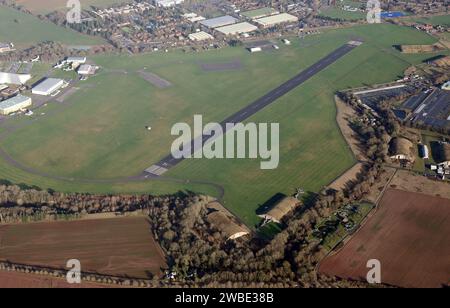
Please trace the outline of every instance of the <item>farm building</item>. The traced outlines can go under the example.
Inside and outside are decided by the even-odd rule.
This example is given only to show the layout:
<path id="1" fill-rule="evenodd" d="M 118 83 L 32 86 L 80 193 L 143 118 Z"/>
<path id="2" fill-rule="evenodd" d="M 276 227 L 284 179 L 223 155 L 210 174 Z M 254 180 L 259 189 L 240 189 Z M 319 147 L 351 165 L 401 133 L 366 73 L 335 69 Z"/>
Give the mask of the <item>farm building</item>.
<path id="1" fill-rule="evenodd" d="M 207 221 L 213 226 L 222 232 L 226 236 L 228 240 L 234 240 L 249 234 L 250 230 L 242 224 L 237 222 L 234 217 L 227 213 L 219 203 L 213 201 L 208 207 L 209 213 L 207 216 Z"/>
<path id="2" fill-rule="evenodd" d="M 3 115 L 8 115 L 24 109 L 30 107 L 32 104 L 32 99 L 28 97 L 19 94 L 19 95 L 16 96 L 0 102 L 0 114 Z"/>
<path id="3" fill-rule="evenodd" d="M 300 201 L 296 198 L 292 197 L 285 197 L 280 201 L 270 210 L 266 213 L 258 216 L 268 221 L 279 223 L 281 222 L 283 218 L 300 205 Z"/>
<path id="4" fill-rule="evenodd" d="M 258 30 L 258 27 L 255 26 L 247 22 L 242 22 L 244 23 L 239 23 L 222 27 L 216 28 L 216 30 L 228 36 L 229 35 L 235 35 L 239 34 L 248 33 Z"/>
<path id="5" fill-rule="evenodd" d="M 202 21 L 201 24 L 206 27 L 214 29 L 215 28 L 221 27 L 229 25 L 234 24 L 238 21 L 237 19 L 231 16 L 225 15 L 227 16 L 223 16 L 215 18 Z"/>
<path id="6" fill-rule="evenodd" d="M 47 96 L 59 90 L 64 84 L 64 80 L 60 79 L 52 78 L 47 78 L 36 86 L 32 88 L 32 93 L 34 94 Z"/>
<path id="7" fill-rule="evenodd" d="M 446 168 L 450 168 L 450 144 L 442 142 L 443 143 L 440 143 L 439 151 L 439 155 L 440 161 L 439 166 Z"/>
<path id="8" fill-rule="evenodd" d="M 415 158 L 414 152 L 414 144 L 409 140 L 405 138 L 397 137 L 398 138 L 393 138 L 390 144 L 389 153 L 391 159 L 395 160 L 399 160 L 411 162 L 414 162 Z"/>
<path id="9" fill-rule="evenodd" d="M 78 69 L 78 74 L 83 75 L 94 75 L 98 67 L 90 65 L 86 64 L 82 64 Z"/>
<path id="10" fill-rule="evenodd" d="M 261 18 L 273 15 L 279 14 L 279 12 L 273 8 L 265 7 L 266 8 L 262 8 L 248 11 L 241 13 L 241 15 L 252 20 Z"/>
<path id="11" fill-rule="evenodd" d="M 196 41 L 196 42 L 209 40 L 213 40 L 214 38 L 213 36 L 208 33 L 204 32 L 205 31 L 201 31 L 199 32 L 193 33 L 188 36 L 191 41 Z"/>
<path id="12" fill-rule="evenodd" d="M 22 85 L 26 83 L 27 81 L 31 79 L 31 75 L 27 74 L 18 74 L 10 73 L 0 72 L 0 84 L 5 84 Z"/>
<path id="13" fill-rule="evenodd" d="M 298 22 L 298 17 L 285 13 L 281 14 L 261 18 L 254 20 L 264 28 L 268 28 L 273 27 L 280 24 Z"/>

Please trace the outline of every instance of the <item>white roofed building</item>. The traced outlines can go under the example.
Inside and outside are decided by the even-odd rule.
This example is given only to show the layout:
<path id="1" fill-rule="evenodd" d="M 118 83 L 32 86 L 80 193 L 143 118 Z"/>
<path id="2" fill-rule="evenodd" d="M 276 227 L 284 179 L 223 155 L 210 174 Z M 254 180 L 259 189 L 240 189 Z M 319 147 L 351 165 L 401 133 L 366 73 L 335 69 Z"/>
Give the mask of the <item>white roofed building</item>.
<path id="1" fill-rule="evenodd" d="M 268 28 L 273 27 L 280 24 L 298 22 L 299 18 L 291 14 L 283 13 L 282 14 L 274 15 L 262 18 L 256 19 L 254 21 L 259 24 L 264 28 Z"/>
<path id="2" fill-rule="evenodd" d="M 237 23 L 238 19 L 228 15 L 224 16 L 223 16 L 206 20 L 202 21 L 201 24 L 209 28 L 216 28 L 225 26 Z"/>
<path id="3" fill-rule="evenodd" d="M 228 36 L 229 35 L 236 35 L 245 33 L 249 33 L 258 30 L 258 27 L 255 26 L 247 22 L 242 22 L 244 23 L 239 23 L 222 27 L 216 28 L 216 30 Z"/>
<path id="4" fill-rule="evenodd" d="M 64 86 L 64 80 L 60 79 L 52 78 L 47 78 L 36 86 L 32 88 L 32 93 L 34 94 L 46 96 L 50 95 L 55 92 L 59 90 L 60 88 Z"/>
<path id="5" fill-rule="evenodd" d="M 10 73 L 0 72 L 0 84 L 5 84 L 22 85 L 26 83 L 27 81 L 31 79 L 31 75 L 27 74 L 16 74 Z"/>
<path id="6" fill-rule="evenodd" d="M 31 106 L 32 104 L 32 99 L 29 97 L 24 96 L 20 94 L 16 96 L 0 102 L 0 114 L 3 115 L 8 115 L 27 108 Z"/>
<path id="7" fill-rule="evenodd" d="M 213 40 L 214 38 L 213 36 L 203 31 L 201 31 L 199 32 L 193 33 L 188 36 L 191 41 L 196 41 L 196 42 L 209 40 Z"/>
<path id="8" fill-rule="evenodd" d="M 171 7 L 184 2 L 184 0 L 154 0 L 154 2 L 156 6 L 165 7 Z"/>

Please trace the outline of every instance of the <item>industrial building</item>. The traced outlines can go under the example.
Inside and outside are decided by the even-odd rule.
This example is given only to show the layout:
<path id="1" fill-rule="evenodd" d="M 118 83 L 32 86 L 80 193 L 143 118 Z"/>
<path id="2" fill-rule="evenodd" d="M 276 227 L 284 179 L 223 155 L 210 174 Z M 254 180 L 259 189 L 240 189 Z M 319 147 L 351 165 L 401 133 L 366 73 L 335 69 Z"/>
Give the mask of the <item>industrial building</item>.
<path id="1" fill-rule="evenodd" d="M 199 23 L 206 27 L 213 29 L 237 23 L 238 19 L 228 15 L 224 16 L 223 16 L 211 19 L 205 20 Z"/>
<path id="2" fill-rule="evenodd" d="M 154 2 L 156 6 L 163 7 L 171 7 L 184 2 L 184 0 L 155 0 Z"/>
<path id="3" fill-rule="evenodd" d="M 203 31 L 201 31 L 199 32 L 193 33 L 188 36 L 191 41 L 197 41 L 195 42 L 210 40 L 211 40 L 215 38 L 211 35 Z"/>
<path id="4" fill-rule="evenodd" d="M 241 13 L 241 16 L 248 18 L 253 20 L 258 19 L 269 16 L 277 14 L 279 14 L 279 12 L 273 8 L 265 7 L 266 8 L 262 8 L 248 11 Z"/>
<path id="5" fill-rule="evenodd" d="M 59 90 L 60 88 L 64 86 L 65 81 L 61 79 L 51 78 L 47 78 L 36 86 L 32 88 L 32 93 L 34 94 L 46 96 L 50 95 L 55 92 Z"/>
<path id="6" fill-rule="evenodd" d="M 10 73 L 0 72 L 0 84 L 5 84 L 22 85 L 26 83 L 27 81 L 31 79 L 31 75 L 27 74 L 18 74 Z"/>
<path id="7" fill-rule="evenodd" d="M 273 27 L 280 24 L 298 22 L 298 17 L 295 16 L 290 14 L 284 13 L 280 14 L 256 19 L 254 21 L 261 25 L 264 28 L 268 28 Z"/>
<path id="8" fill-rule="evenodd" d="M 27 108 L 31 106 L 32 104 L 32 99 L 28 97 L 19 94 L 19 95 L 16 96 L 0 102 L 0 114 L 3 115 L 8 115 Z"/>
<path id="9" fill-rule="evenodd" d="M 244 23 L 239 23 L 222 27 L 216 28 L 216 30 L 228 36 L 229 35 L 235 35 L 239 34 L 248 33 L 258 30 L 258 27 L 255 26 L 247 22 L 242 22 Z"/>

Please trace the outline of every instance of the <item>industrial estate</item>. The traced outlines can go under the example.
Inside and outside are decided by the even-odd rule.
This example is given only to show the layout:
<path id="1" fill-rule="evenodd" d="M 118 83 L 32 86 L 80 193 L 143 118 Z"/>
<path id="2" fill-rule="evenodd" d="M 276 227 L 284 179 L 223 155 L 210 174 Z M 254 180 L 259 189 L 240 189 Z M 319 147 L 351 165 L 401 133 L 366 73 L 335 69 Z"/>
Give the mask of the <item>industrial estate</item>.
<path id="1" fill-rule="evenodd" d="M 450 17 L 447 1 L 380 1 L 381 12 L 374 12 L 368 1 L 300 0 L 279 1 L 205 0 L 81 0 L 80 22 L 69 22 L 66 1 L 0 0 L 0 288 L 18 287 L 237 288 L 445 288 L 450 286 Z M 196 152 L 208 146 L 216 158 L 182 158 L 174 156 L 175 126 L 180 123 L 193 127 L 199 114 L 214 127 L 194 132 L 181 147 Z M 250 145 L 261 148 L 270 144 L 277 146 L 279 162 L 274 169 L 263 169 Z M 279 142 L 251 140 L 260 124 L 279 124 Z M 77 260 L 81 267 L 74 281 L 68 278 L 69 260 Z M 247 129 L 241 134 L 227 127 L 231 122 Z M 232 135 L 230 148 L 216 146 Z M 236 136 L 248 143 L 248 147 L 234 141 Z"/>

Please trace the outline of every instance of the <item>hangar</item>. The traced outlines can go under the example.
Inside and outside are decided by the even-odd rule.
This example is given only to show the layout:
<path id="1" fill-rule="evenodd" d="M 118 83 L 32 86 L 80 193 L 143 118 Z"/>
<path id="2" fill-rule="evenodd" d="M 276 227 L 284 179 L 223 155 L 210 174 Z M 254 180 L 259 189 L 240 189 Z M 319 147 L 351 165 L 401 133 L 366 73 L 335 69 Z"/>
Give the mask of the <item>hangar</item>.
<path id="1" fill-rule="evenodd" d="M 60 79 L 52 78 L 47 78 L 36 86 L 32 88 L 32 93 L 34 94 L 47 96 L 50 95 L 58 90 L 62 87 L 64 86 L 64 80 Z"/>
<path id="2" fill-rule="evenodd" d="M 247 22 L 241 22 L 243 23 L 239 23 L 222 27 L 216 28 L 216 30 L 228 36 L 229 35 L 235 35 L 245 33 L 249 33 L 258 30 L 258 27 L 255 26 Z"/>
<path id="3" fill-rule="evenodd" d="M 223 16 L 215 18 L 202 21 L 201 24 L 209 28 L 216 28 L 225 26 L 237 23 L 238 20 L 232 16 L 226 15 L 227 16 Z"/>
<path id="4" fill-rule="evenodd" d="M 301 203 L 297 198 L 293 197 L 285 197 L 279 201 L 271 210 L 264 214 L 258 216 L 270 222 L 281 223 L 282 219 L 291 212 L 298 207 Z"/>
<path id="5" fill-rule="evenodd" d="M 0 72 L 0 84 L 5 84 L 22 85 L 26 83 L 27 81 L 31 79 L 31 75 L 27 74 L 16 74 L 12 73 Z"/>
<path id="6" fill-rule="evenodd" d="M 0 114 L 3 115 L 8 115 L 23 109 L 30 107 L 32 104 L 32 99 L 28 97 L 19 94 L 19 95 L 16 96 L 0 102 Z"/>
<path id="7" fill-rule="evenodd" d="M 273 27 L 280 24 L 287 23 L 291 23 L 298 22 L 298 17 L 295 16 L 290 14 L 284 13 L 276 15 L 261 18 L 254 20 L 264 28 L 268 28 Z"/>

